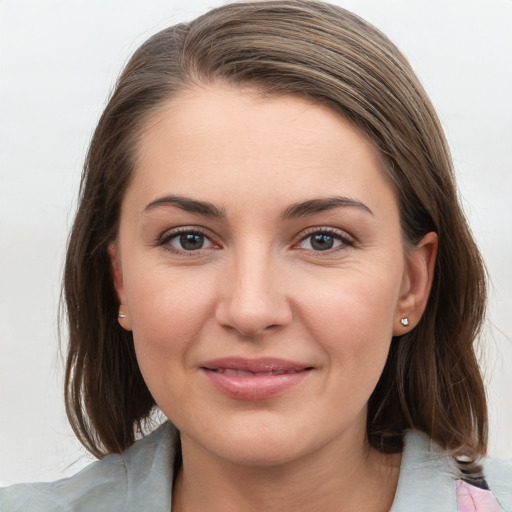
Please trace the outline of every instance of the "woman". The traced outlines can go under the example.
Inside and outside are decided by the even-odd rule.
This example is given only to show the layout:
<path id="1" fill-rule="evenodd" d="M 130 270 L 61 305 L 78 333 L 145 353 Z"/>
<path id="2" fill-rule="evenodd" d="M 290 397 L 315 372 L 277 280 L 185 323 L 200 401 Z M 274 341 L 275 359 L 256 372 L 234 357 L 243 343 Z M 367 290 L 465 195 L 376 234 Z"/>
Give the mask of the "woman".
<path id="1" fill-rule="evenodd" d="M 369 510 L 511 510 L 511 465 L 486 459 L 487 419 L 484 388 L 472 346 L 484 314 L 485 282 L 482 261 L 458 204 L 449 154 L 436 114 L 409 65 L 392 43 L 372 26 L 340 8 L 308 1 L 228 4 L 191 22 L 166 29 L 145 42 L 127 65 L 94 134 L 84 170 L 79 208 L 68 247 L 64 288 L 70 334 L 66 381 L 68 416 L 81 443 L 102 460 L 67 481 L 9 487 L 0 494 L 2 509 L 81 510 Z M 172 421 L 135 444 L 155 405 Z"/>

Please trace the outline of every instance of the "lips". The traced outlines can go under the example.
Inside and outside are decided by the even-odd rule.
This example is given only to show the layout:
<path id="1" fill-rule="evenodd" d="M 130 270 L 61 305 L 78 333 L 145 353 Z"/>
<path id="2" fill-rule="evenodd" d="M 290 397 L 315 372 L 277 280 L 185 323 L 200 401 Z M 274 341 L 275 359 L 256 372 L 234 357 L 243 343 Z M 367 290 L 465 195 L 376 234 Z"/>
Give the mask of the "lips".
<path id="1" fill-rule="evenodd" d="M 289 371 L 279 370 L 264 372 L 253 372 L 247 371 L 231 368 L 220 368 L 211 370 L 216 372 L 228 375 L 236 375 L 242 377 L 254 376 L 267 375 L 275 375 L 292 374 L 303 370 L 293 370 Z"/>
<path id="2" fill-rule="evenodd" d="M 216 390 L 229 397 L 240 400 L 262 400 L 274 397 L 286 392 L 304 381 L 311 373 L 313 367 L 299 363 L 273 358 L 256 359 L 234 358 L 224 358 L 201 363 L 200 371 L 205 375 Z"/>

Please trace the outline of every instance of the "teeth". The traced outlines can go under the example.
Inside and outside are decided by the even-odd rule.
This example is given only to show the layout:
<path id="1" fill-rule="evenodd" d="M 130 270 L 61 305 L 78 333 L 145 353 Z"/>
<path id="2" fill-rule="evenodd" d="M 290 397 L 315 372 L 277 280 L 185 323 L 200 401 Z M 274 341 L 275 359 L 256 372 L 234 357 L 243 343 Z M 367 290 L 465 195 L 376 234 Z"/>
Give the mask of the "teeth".
<path id="1" fill-rule="evenodd" d="M 294 374 L 298 372 L 295 370 L 288 370 L 290 371 L 279 370 L 264 372 L 253 372 L 235 369 L 229 368 L 219 368 L 215 370 L 218 373 L 242 377 L 257 376 L 267 376 L 289 374 Z"/>
<path id="2" fill-rule="evenodd" d="M 219 369 L 218 372 L 223 373 L 228 375 L 232 375 L 244 377 L 249 376 L 254 376 L 255 374 L 256 373 L 240 370 L 232 369 L 226 368 L 228 369 Z"/>

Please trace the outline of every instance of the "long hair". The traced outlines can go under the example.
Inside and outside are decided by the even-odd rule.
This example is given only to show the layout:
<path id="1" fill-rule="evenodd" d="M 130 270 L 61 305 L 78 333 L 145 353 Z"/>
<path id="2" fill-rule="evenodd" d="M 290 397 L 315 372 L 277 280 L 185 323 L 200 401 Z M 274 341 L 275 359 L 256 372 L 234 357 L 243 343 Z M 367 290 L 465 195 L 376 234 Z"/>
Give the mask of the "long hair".
<path id="1" fill-rule="evenodd" d="M 134 151 L 144 122 L 175 95 L 198 84 L 224 83 L 257 88 L 270 95 L 296 95 L 328 107 L 360 129 L 382 154 L 383 170 L 388 176 L 398 199 L 404 241 L 413 246 L 428 232 L 435 231 L 440 239 L 431 294 L 421 321 L 410 333 L 393 339 L 385 368 L 368 404 L 367 439 L 378 450 L 392 452 L 401 450 L 404 431 L 412 427 L 426 433 L 443 448 L 475 459 L 487 450 L 487 414 L 485 394 L 474 346 L 485 311 L 486 287 L 484 265 L 459 204 L 450 154 L 439 120 L 425 92 L 404 56 L 379 30 L 343 8 L 308 0 L 233 3 L 213 10 L 191 22 L 173 26 L 154 35 L 137 50 L 123 71 L 93 135 L 82 175 L 79 206 L 69 240 L 64 279 L 64 294 L 69 330 L 69 348 L 66 371 L 66 403 L 68 416 L 78 438 L 96 457 L 123 450 L 132 444 L 155 405 L 139 370 L 130 334 L 117 325 L 118 300 L 114 289 L 107 247 L 117 236 L 121 203 L 134 167 Z"/>

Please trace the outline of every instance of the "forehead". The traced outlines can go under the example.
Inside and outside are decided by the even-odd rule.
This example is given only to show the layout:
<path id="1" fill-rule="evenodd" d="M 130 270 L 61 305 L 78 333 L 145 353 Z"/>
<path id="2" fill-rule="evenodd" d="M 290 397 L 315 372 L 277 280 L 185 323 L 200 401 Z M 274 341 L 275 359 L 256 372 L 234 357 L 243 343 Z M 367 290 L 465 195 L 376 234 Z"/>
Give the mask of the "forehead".
<path id="1" fill-rule="evenodd" d="M 382 169 L 380 154 L 361 132 L 332 110 L 296 96 L 267 96 L 257 91 L 224 86 L 208 86 L 189 90 L 170 101 L 145 122 L 138 144 L 134 178 L 130 190 L 149 199 L 165 192 L 188 195 L 192 192 L 208 200 L 226 201 L 234 196 L 290 202 L 333 194 L 364 196 L 376 203 L 385 195 L 393 198 L 393 192 Z"/>

